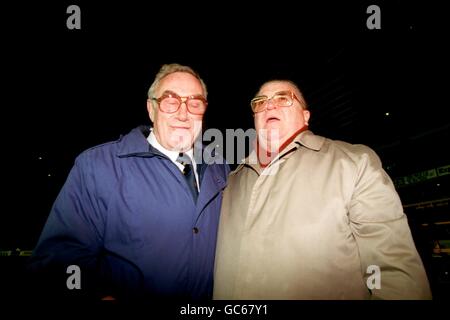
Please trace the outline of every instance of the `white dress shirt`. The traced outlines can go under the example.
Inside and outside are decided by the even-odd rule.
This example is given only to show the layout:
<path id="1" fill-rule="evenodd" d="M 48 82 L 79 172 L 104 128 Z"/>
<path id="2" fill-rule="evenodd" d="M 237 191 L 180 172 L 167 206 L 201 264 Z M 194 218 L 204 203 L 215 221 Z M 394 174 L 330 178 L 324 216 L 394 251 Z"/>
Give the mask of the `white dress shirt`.
<path id="1" fill-rule="evenodd" d="M 180 152 L 172 150 L 169 150 L 163 147 L 158 141 L 152 130 L 149 135 L 147 139 L 147 140 L 152 146 L 165 155 L 179 168 L 182 173 L 184 169 L 184 167 L 181 163 L 177 161 L 178 155 L 179 157 Z M 199 179 L 197 171 L 197 167 L 193 154 L 193 148 L 192 148 L 185 152 L 184 153 L 186 154 L 191 158 L 193 170 L 194 170 L 194 174 L 197 184 L 197 188 L 200 193 L 199 184 Z"/>

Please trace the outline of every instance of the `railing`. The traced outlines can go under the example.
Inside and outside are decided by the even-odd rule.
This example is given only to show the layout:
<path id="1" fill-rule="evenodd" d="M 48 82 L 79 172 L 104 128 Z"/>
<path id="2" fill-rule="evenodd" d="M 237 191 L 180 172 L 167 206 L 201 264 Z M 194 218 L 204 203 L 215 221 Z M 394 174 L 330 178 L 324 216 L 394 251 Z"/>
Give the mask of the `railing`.
<path id="1" fill-rule="evenodd" d="M 32 252 L 32 250 L 22 250 L 19 248 L 14 249 L 16 250 L 0 250 L 0 257 L 11 256 L 31 256 Z"/>

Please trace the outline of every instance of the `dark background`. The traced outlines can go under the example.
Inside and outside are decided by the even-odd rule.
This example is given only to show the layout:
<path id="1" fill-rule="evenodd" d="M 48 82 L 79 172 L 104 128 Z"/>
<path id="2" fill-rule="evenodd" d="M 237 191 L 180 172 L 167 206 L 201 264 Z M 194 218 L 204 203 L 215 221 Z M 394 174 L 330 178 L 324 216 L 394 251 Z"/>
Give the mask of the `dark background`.
<path id="1" fill-rule="evenodd" d="M 398 179 L 427 170 L 450 165 L 449 151 L 448 82 L 449 67 L 448 30 L 444 1 L 415 3 L 407 1 L 335 2 L 312 1 L 296 3 L 283 1 L 263 2 L 224 1 L 205 4 L 195 1 L 157 3 L 134 1 L 105 2 L 69 1 L 48 2 L 30 1 L 2 7 L 2 145 L 2 198 L 0 232 L 1 268 L 4 287 L 26 292 L 22 276 L 28 250 L 33 250 L 53 202 L 67 175 L 77 154 L 94 145 L 116 139 L 138 125 L 150 123 L 146 111 L 146 93 L 161 64 L 175 62 L 192 66 L 205 79 L 209 92 L 209 109 L 205 117 L 206 128 L 251 128 L 253 124 L 249 103 L 261 83 L 271 78 L 290 78 L 300 85 L 310 106 L 312 116 L 310 127 L 314 133 L 354 143 L 363 143 L 373 148 L 380 156 L 385 168 L 397 185 L 420 253 L 425 264 L 436 299 L 449 298 L 448 252 L 436 250 L 436 240 L 443 248 L 450 237 L 449 227 L 449 174 L 427 180 L 417 178 L 407 185 L 397 184 Z M 381 31 L 366 28 L 367 6 L 375 3 L 381 7 Z M 77 4 L 81 9 L 81 30 L 67 30 L 67 6 Z"/>

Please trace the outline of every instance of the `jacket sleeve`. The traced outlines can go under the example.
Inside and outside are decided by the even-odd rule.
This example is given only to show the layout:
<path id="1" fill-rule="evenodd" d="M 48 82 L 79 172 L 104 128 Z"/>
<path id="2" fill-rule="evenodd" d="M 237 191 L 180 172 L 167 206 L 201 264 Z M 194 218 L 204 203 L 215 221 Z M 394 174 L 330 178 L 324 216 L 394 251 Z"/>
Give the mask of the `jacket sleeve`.
<path id="1" fill-rule="evenodd" d="M 93 293 L 94 288 L 98 288 L 102 280 L 99 275 L 105 273 L 99 271 L 102 267 L 100 257 L 102 249 L 104 218 L 100 202 L 96 195 L 97 190 L 93 170 L 89 167 L 93 164 L 83 158 L 79 157 L 71 171 L 53 206 L 37 245 L 32 255 L 29 266 L 32 278 L 42 285 L 50 296 L 70 293 L 65 283 L 70 275 L 66 269 L 71 265 L 76 265 L 80 268 L 81 290 L 71 290 L 85 296 Z"/>
<path id="2" fill-rule="evenodd" d="M 354 191 L 350 202 L 349 213 L 350 225 L 358 246 L 364 280 L 370 290 L 373 299 L 431 299 L 431 294 L 425 270 L 417 251 L 398 195 L 390 178 L 384 170 L 378 157 L 369 147 L 361 146 L 360 156 L 355 161 L 357 168 Z M 380 271 L 379 275 L 381 282 L 377 283 L 377 266 Z"/>

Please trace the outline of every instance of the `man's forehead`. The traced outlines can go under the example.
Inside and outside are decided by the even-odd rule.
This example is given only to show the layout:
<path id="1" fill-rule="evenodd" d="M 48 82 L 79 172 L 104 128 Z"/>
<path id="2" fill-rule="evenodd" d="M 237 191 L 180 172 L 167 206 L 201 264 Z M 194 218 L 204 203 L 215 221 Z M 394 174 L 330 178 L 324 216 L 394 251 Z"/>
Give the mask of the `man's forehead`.
<path id="1" fill-rule="evenodd" d="M 284 91 L 291 91 L 296 93 L 297 91 L 295 87 L 291 84 L 288 82 L 282 82 L 278 81 L 276 82 L 270 82 L 262 86 L 259 92 L 258 91 L 258 95 L 271 95 Z"/>
<path id="2" fill-rule="evenodd" d="M 183 72 L 176 72 L 168 75 L 161 79 L 160 83 L 157 89 L 161 93 L 164 91 L 169 90 L 181 95 L 202 94 L 203 90 L 202 86 L 200 82 L 196 77 L 189 73 Z"/>

